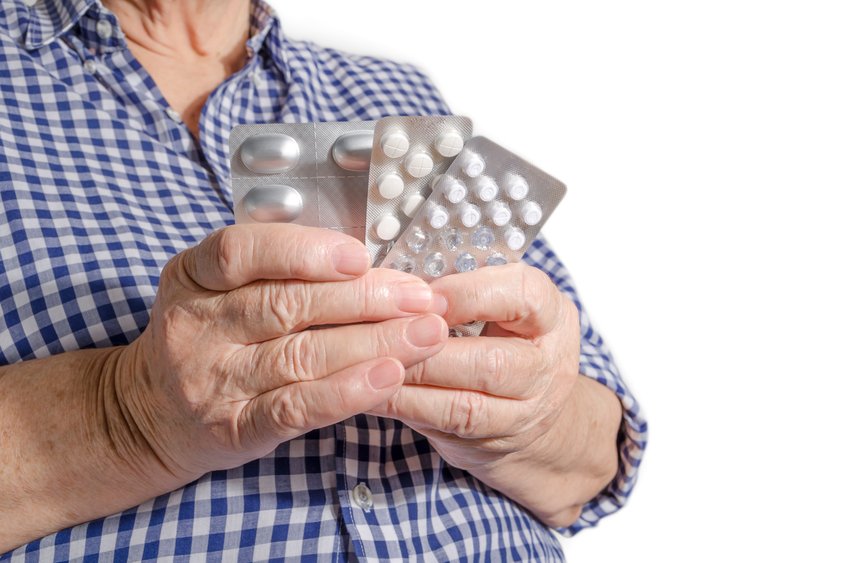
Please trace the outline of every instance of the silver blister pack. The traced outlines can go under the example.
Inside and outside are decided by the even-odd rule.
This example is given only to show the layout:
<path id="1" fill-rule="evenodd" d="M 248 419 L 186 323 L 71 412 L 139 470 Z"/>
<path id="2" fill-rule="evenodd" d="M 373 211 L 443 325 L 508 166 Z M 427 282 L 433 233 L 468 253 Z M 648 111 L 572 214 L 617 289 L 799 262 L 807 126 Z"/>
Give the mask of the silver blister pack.
<path id="1" fill-rule="evenodd" d="M 430 196 L 432 180 L 445 171 L 454 158 L 462 151 L 464 144 L 472 135 L 472 123 L 469 118 L 458 116 L 409 116 L 382 118 L 376 122 L 368 186 L 366 232 L 366 245 L 375 264 L 379 263 L 406 227 L 421 205 Z"/>
<path id="2" fill-rule="evenodd" d="M 234 127 L 229 139 L 229 150 L 236 223 L 267 222 L 285 222 L 309 226 L 330 228 L 350 235 L 363 242 L 366 222 L 367 187 L 375 121 L 351 121 L 343 122 L 291 123 L 246 125 Z"/>
<path id="3" fill-rule="evenodd" d="M 482 136 L 472 138 L 442 176 L 435 183 L 434 190 L 382 261 L 381 266 L 411 273 L 427 281 L 449 274 L 470 271 L 483 267 L 518 262 L 566 193 L 564 184 L 520 157 Z M 478 322 L 452 328 L 453 335 L 478 335 L 485 323 Z"/>

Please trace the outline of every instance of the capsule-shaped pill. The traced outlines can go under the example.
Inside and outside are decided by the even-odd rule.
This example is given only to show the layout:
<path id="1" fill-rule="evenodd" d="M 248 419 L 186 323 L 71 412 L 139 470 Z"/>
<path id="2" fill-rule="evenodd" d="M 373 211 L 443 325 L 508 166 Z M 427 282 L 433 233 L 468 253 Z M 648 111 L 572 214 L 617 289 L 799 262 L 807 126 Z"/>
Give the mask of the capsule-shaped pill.
<path id="1" fill-rule="evenodd" d="M 296 140 L 286 134 L 264 134 L 247 138 L 240 148 L 240 158 L 247 169 L 258 174 L 277 174 L 293 168 L 299 160 L 300 150 Z"/>
<path id="2" fill-rule="evenodd" d="M 264 223 L 275 222 L 291 222 L 298 218 L 303 209 L 303 199 L 300 193 L 292 187 L 285 185 L 262 185 L 254 188 L 248 192 L 241 202 L 244 210 L 253 220 Z"/>
<path id="3" fill-rule="evenodd" d="M 373 139 L 373 132 L 369 130 L 358 130 L 349 132 L 342 135 L 335 141 L 332 147 L 332 157 L 336 164 L 345 170 L 359 172 L 369 170 Z"/>

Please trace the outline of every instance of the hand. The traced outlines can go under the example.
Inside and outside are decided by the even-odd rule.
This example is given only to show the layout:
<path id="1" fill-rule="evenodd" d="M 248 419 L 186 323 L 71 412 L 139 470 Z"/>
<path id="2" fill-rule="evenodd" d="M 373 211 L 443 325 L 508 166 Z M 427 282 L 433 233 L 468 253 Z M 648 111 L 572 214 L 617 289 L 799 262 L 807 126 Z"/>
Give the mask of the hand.
<path id="1" fill-rule="evenodd" d="M 171 260 L 163 270 L 149 325 L 140 338 L 123 351 L 116 375 L 116 394 L 131 432 L 130 448 L 149 450 L 180 485 L 212 470 L 237 466 L 271 452 L 279 443 L 365 411 L 388 399 L 402 383 L 404 370 L 438 352 L 447 340 L 447 325 L 437 314 L 422 314 L 430 307 L 432 294 L 425 282 L 404 273 L 383 269 L 370 269 L 366 247 L 349 237 L 329 230 L 289 225 L 244 225 L 223 229 Z"/>
<path id="2" fill-rule="evenodd" d="M 585 391 L 574 393 L 578 381 L 580 339 L 578 313 L 572 301 L 559 291 L 542 271 L 523 264 L 513 264 L 440 278 L 430 284 L 435 296 L 433 310 L 443 315 L 449 326 L 476 320 L 490 321 L 481 337 L 452 338 L 441 352 L 407 369 L 406 384 L 387 402 L 370 412 L 400 420 L 427 437 L 440 456 L 451 465 L 465 470 L 524 505 L 552 525 L 564 525 L 576 518 L 578 507 L 611 479 L 613 455 L 604 455 L 603 470 L 596 459 L 588 458 L 579 402 L 589 396 Z M 592 486 L 557 491 L 575 468 Z M 606 423 L 605 452 L 615 452 L 612 424 Z M 591 474 L 601 473 L 600 479 L 589 479 L 588 462 Z M 613 406 L 613 395 L 608 399 L 607 408 Z M 619 421 L 619 416 L 606 419 Z"/>

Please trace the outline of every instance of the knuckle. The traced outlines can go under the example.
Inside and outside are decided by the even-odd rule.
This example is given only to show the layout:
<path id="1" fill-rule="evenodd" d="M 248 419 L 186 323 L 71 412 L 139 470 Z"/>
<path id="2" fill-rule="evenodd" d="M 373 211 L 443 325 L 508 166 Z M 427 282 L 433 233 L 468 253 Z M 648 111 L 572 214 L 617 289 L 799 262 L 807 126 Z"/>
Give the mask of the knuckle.
<path id="1" fill-rule="evenodd" d="M 293 429 L 300 431 L 308 428 L 309 419 L 307 406 L 303 393 L 298 390 L 297 386 L 288 387 L 289 392 L 281 394 L 280 400 L 271 411 L 271 421 L 274 428 L 278 429 L 281 435 L 289 435 Z"/>
<path id="2" fill-rule="evenodd" d="M 406 369 L 406 382 L 415 385 L 420 385 L 424 384 L 426 377 L 426 364 L 428 360 L 419 362 Z"/>
<path id="3" fill-rule="evenodd" d="M 506 386 L 510 384 L 515 375 L 514 370 L 516 355 L 515 351 L 508 347 L 490 343 L 485 347 L 479 348 L 475 353 L 477 357 L 473 362 L 483 380 L 484 391 L 495 394 L 504 394 Z"/>
<path id="4" fill-rule="evenodd" d="M 271 294 L 267 302 L 270 303 L 271 312 L 283 332 L 289 332 L 298 328 L 305 328 L 304 322 L 310 320 L 304 316 L 311 310 L 311 294 L 304 283 L 297 282 L 270 283 L 272 289 Z"/>
<path id="5" fill-rule="evenodd" d="M 461 391 L 455 393 L 449 404 L 447 415 L 448 420 L 445 425 L 446 431 L 457 436 L 479 436 L 479 429 L 483 427 L 484 409 L 484 397 L 480 394 L 475 392 Z"/>
<path id="6" fill-rule="evenodd" d="M 316 346 L 314 340 L 309 332 L 300 332 L 290 336 L 285 341 L 280 359 L 282 363 L 281 370 L 290 375 L 292 379 L 299 382 L 314 379 L 313 374 L 325 372 L 327 363 L 323 346 Z"/>
<path id="7" fill-rule="evenodd" d="M 245 237 L 243 231 L 233 228 L 225 228 L 211 235 L 211 243 L 214 254 L 213 263 L 218 273 L 226 282 L 235 278 L 241 270 L 244 258 L 251 255 L 251 237 Z"/>

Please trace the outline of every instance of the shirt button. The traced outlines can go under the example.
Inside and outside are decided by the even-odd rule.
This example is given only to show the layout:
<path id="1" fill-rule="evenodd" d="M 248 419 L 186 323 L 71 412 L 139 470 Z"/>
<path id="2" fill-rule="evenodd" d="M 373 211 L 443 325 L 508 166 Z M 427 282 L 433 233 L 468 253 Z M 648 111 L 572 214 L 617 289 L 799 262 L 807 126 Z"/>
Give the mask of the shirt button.
<path id="1" fill-rule="evenodd" d="M 354 488 L 352 492 L 355 504 L 361 508 L 365 512 L 371 512 L 373 505 L 373 496 L 371 490 L 363 483 L 358 483 Z"/>
<path id="2" fill-rule="evenodd" d="M 23 0 L 24 4 L 29 7 L 33 7 L 37 2 L 37 0 Z"/>
<path id="3" fill-rule="evenodd" d="M 91 74 L 95 74 L 97 71 L 97 66 L 94 60 L 90 59 L 89 59 L 84 62 L 83 66 L 85 71 Z"/>
<path id="4" fill-rule="evenodd" d="M 108 21 L 104 19 L 105 20 L 99 20 L 96 25 L 96 31 L 98 35 L 101 39 L 106 40 L 112 36 L 113 32 L 113 27 Z"/>
<path id="5" fill-rule="evenodd" d="M 182 120 L 180 115 L 177 111 L 170 107 L 165 110 L 165 112 L 169 118 L 177 122 L 181 122 Z"/>

